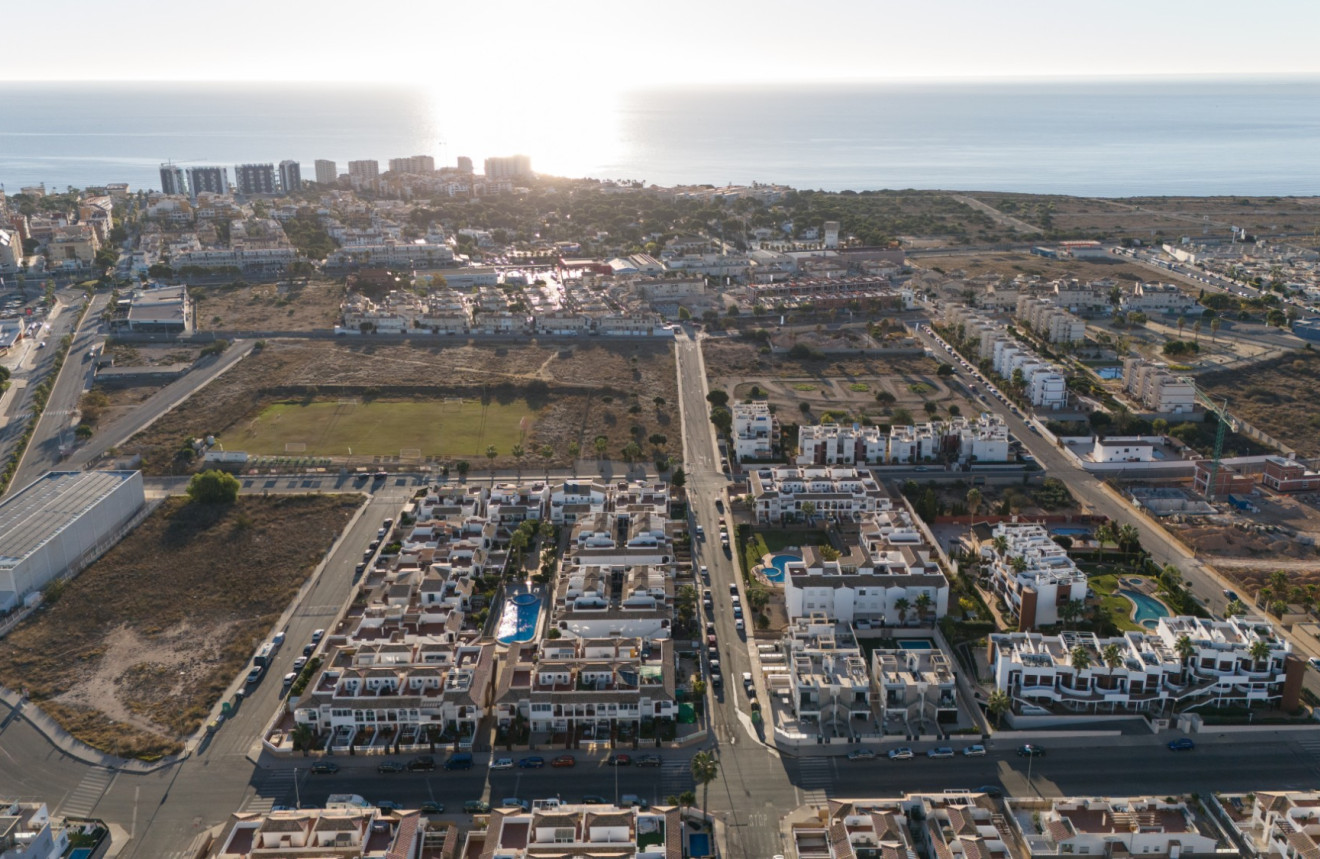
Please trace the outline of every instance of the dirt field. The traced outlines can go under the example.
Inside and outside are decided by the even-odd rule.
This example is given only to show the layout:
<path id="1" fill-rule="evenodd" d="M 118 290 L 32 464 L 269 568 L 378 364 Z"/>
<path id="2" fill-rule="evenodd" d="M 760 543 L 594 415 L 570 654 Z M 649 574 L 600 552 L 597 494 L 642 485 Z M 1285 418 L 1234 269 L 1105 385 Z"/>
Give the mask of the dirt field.
<path id="1" fill-rule="evenodd" d="M 1202 374 L 1197 377 L 1198 388 L 1216 399 L 1226 396 L 1230 413 L 1243 419 L 1295 449 L 1303 457 L 1320 456 L 1320 413 L 1315 404 L 1315 393 L 1320 387 L 1320 352 L 1298 351 L 1277 359 L 1262 362 L 1246 368 Z"/>
<path id="2" fill-rule="evenodd" d="M 127 756 L 151 756 L 178 752 L 183 738 L 196 731 L 351 516 L 360 496 L 290 496 L 273 498 L 243 497 L 233 507 L 200 507 L 172 498 L 108 553 L 63 588 L 57 599 L 0 641 L 0 682 L 11 688 L 26 687 L 35 701 L 80 739 L 100 749 Z"/>
<path id="3" fill-rule="evenodd" d="M 1149 281 L 1156 277 L 1153 271 L 1134 264 L 1121 257 L 1092 260 L 1048 259 L 1027 253 L 1001 252 L 944 255 L 923 254 L 910 260 L 913 266 L 954 276 L 974 277 L 986 274 L 996 274 L 1008 279 L 1023 275 L 1034 275 L 1049 280 L 1071 278 L 1085 281 L 1108 278 L 1129 282 L 1138 281 Z"/>
<path id="4" fill-rule="evenodd" d="M 949 405 L 957 405 L 964 417 L 978 414 L 978 405 L 952 390 L 936 372 L 939 363 L 923 355 L 903 354 L 829 357 L 816 360 L 796 360 L 781 356 L 760 354 L 755 344 L 734 341 L 706 342 L 704 352 L 711 387 L 727 391 L 737 401 L 753 396 L 756 387 L 776 409 L 782 422 L 816 422 L 824 412 L 832 412 L 839 421 L 868 419 L 878 423 L 885 422 L 896 409 L 907 409 L 918 422 L 926 420 L 925 402 L 936 402 L 943 417 Z M 895 397 L 891 405 L 882 404 L 875 397 L 883 391 Z M 801 412 L 801 403 L 807 403 L 809 412 Z"/>
<path id="5" fill-rule="evenodd" d="M 485 344 L 413 345 L 354 341 L 271 342 L 123 446 L 123 453 L 141 453 L 148 473 L 171 473 L 189 468 L 174 457 L 183 440 L 210 434 L 236 437 L 239 444 L 228 448 L 241 450 L 241 429 L 270 404 L 295 398 L 331 402 L 343 397 L 441 401 L 446 397 L 485 398 L 503 405 L 525 399 L 533 415 L 523 446 L 528 454 L 524 464 L 541 464 L 538 452 L 542 444 L 553 447 L 555 463 L 567 463 L 570 443 L 579 443 L 582 456 L 594 456 L 594 439 L 606 437 L 608 455 L 617 458 L 628 441 L 636 439 L 649 459 L 654 449 L 647 440 L 654 433 L 666 436 L 665 451 L 681 453 L 681 438 L 677 415 L 676 376 L 672 344 L 663 342 L 585 343 L 509 347 Z M 497 466 L 513 466 L 510 450 L 498 448 Z"/>
<path id="6" fill-rule="evenodd" d="M 339 308 L 345 294 L 345 285 L 329 281 L 313 281 L 308 284 L 259 284 L 243 287 L 200 287 L 190 291 L 196 301 L 196 326 L 201 331 L 220 329 L 301 331 L 332 328 L 339 316 Z"/>

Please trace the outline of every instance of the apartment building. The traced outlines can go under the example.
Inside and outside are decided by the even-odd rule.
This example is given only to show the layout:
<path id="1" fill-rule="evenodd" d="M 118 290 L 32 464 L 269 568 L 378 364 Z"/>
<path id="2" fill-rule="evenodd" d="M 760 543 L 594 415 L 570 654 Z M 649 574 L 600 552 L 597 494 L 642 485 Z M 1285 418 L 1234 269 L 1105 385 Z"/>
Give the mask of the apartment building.
<path id="1" fill-rule="evenodd" d="M 379 186 L 379 165 L 377 160 L 363 160 L 349 161 L 347 166 L 349 179 L 352 188 L 357 191 L 375 191 Z"/>
<path id="2" fill-rule="evenodd" d="M 596 639 L 563 639 L 511 646 L 505 658 L 492 710 L 498 724 L 507 726 L 522 717 L 534 734 L 566 735 L 573 740 L 607 740 L 622 734 L 636 737 L 644 721 L 677 717 L 676 681 L 671 641 L 667 640 L 650 641 L 642 638 L 608 637 Z"/>
<path id="3" fill-rule="evenodd" d="M 1005 817 L 1013 826 L 1017 851 L 1011 854 L 1027 859 L 1051 859 L 1089 854 L 1099 857 L 1151 857 L 1155 859 L 1190 859 L 1223 855 L 1214 825 L 1198 816 L 1190 802 L 1182 797 L 1136 797 L 1059 798 L 1013 797 L 1004 800 Z"/>
<path id="4" fill-rule="evenodd" d="M 827 560 L 816 546 L 803 547 L 801 561 L 787 561 L 783 581 L 786 612 L 790 620 L 813 615 L 863 628 L 896 627 L 935 620 L 947 613 L 949 585 L 932 551 L 906 509 L 893 508 L 865 514 L 859 523 L 858 542 L 837 558 Z"/>
<path id="5" fill-rule="evenodd" d="M 873 698 L 880 723 L 887 726 L 892 722 L 901 729 L 931 723 L 953 723 L 958 719 L 958 698 L 956 678 L 950 658 L 938 648 L 918 649 L 877 647 L 871 654 L 871 671 Z"/>
<path id="6" fill-rule="evenodd" d="M 984 567 L 989 574 L 991 590 L 1003 598 L 1013 614 L 1017 616 L 1020 631 L 1056 624 L 1060 619 L 1059 608 L 1070 602 L 1086 600 L 1087 575 L 1079 570 L 1065 550 L 1052 540 L 1048 531 L 1038 524 L 1000 523 L 992 529 L 992 539 L 982 544 L 980 550 Z"/>
<path id="7" fill-rule="evenodd" d="M 274 195 L 278 188 L 275 165 L 270 163 L 260 164 L 240 164 L 235 167 L 235 181 L 234 186 L 237 193 L 243 195 Z"/>
<path id="8" fill-rule="evenodd" d="M 228 176 L 228 168 L 217 166 L 197 166 L 186 168 L 186 187 L 195 201 L 201 193 L 208 193 L 224 195 L 229 193 L 230 187 Z"/>
<path id="9" fill-rule="evenodd" d="M 1168 414 L 1190 414 L 1196 408 L 1196 389 L 1194 381 L 1190 377 L 1174 375 L 1164 362 L 1150 362 L 1140 358 L 1128 357 L 1123 361 L 1123 381 L 1125 391 L 1150 411 Z"/>
<path id="10" fill-rule="evenodd" d="M 1261 481 L 1266 487 L 1281 492 L 1293 492 L 1312 491 L 1320 489 L 1320 473 L 1315 472 L 1296 460 L 1278 456 L 1268 456 L 1265 460 Z"/>
<path id="11" fill-rule="evenodd" d="M 685 836 L 681 810 L 674 806 L 652 806 L 646 809 L 608 805 L 559 805 L 555 807 L 526 810 L 510 807 L 493 809 L 484 827 L 470 829 L 461 854 L 468 859 L 572 859 L 576 857 L 594 857 L 598 859 L 678 859 L 685 855 Z"/>
<path id="12" fill-rule="evenodd" d="M 284 160 L 279 163 L 279 188 L 283 193 L 288 194 L 301 190 L 302 184 L 300 163 L 294 160 Z"/>
<path id="13" fill-rule="evenodd" d="M 529 178 L 533 175 L 530 163 L 530 157 L 525 155 L 515 155 L 504 157 L 494 157 L 486 158 L 484 162 L 484 174 L 487 179 L 518 179 Z"/>
<path id="14" fill-rule="evenodd" d="M 396 173 L 419 175 L 428 175 L 435 172 L 435 160 L 433 156 L 425 155 L 389 159 L 389 171 Z"/>
<path id="15" fill-rule="evenodd" d="M 598 480 L 585 478 L 566 481 L 552 488 L 549 505 L 550 521 L 556 524 L 575 524 L 580 517 L 604 511 L 607 497 L 611 490 L 610 486 Z"/>
<path id="16" fill-rule="evenodd" d="M 86 223 L 79 223 L 56 226 L 45 244 L 45 250 L 52 267 L 71 267 L 80 268 L 90 266 L 95 260 L 96 255 L 101 246 L 101 242 L 94 227 Z"/>
<path id="17" fill-rule="evenodd" d="M 912 808 L 921 805 L 901 798 L 885 799 L 828 800 L 826 805 L 814 817 L 790 823 L 789 832 L 793 853 L 799 859 L 857 859 L 864 856 L 873 859 L 901 859 L 920 855 L 912 834 L 912 825 L 918 819 Z M 990 859 L 994 854 L 977 854 L 978 859 Z"/>
<path id="18" fill-rule="evenodd" d="M 362 807 L 312 808 L 232 815 L 217 838 L 210 841 L 210 849 L 202 854 L 203 859 L 292 859 L 311 856 L 332 856 L 338 859 L 377 859 L 422 856 L 451 859 L 457 854 L 458 830 L 449 822 L 429 819 L 415 811 L 389 812 L 364 803 Z"/>
<path id="19" fill-rule="evenodd" d="M 788 665 L 792 712 L 801 726 L 815 725 L 820 733 L 838 736 L 850 736 L 870 726 L 873 715 L 871 703 L 871 683 L 864 654 L 851 632 L 821 614 L 810 617 L 799 617 L 791 624 L 784 637 L 783 646 Z"/>
<path id="20" fill-rule="evenodd" d="M 1068 631 L 1053 635 L 1030 632 L 991 634 L 988 655 L 997 688 L 1009 694 L 1016 713 L 1169 715 L 1201 704 L 1213 707 L 1268 705 L 1288 710 L 1298 707 L 1305 663 L 1291 656 L 1290 644 L 1261 619 L 1232 618 L 1220 621 L 1188 617 L 1160 617 L 1152 630 L 1102 639 L 1092 633 Z M 1186 657 L 1179 653 L 1180 639 L 1191 645 Z"/>
<path id="21" fill-rule="evenodd" d="M 38 801 L 21 801 L 0 797 L 0 859 L 58 859 L 67 855 L 70 849 L 69 830 L 62 821 L 51 817 L 46 803 Z"/>
<path id="22" fill-rule="evenodd" d="M 1130 292 L 1124 294 L 1120 301 L 1120 309 L 1126 312 L 1137 311 L 1149 314 L 1159 313 L 1168 314 L 1186 314 L 1198 310 L 1198 304 L 1195 298 L 1186 294 L 1172 283 L 1137 283 Z"/>
<path id="23" fill-rule="evenodd" d="M 160 168 L 161 192 L 166 195 L 187 195 L 189 191 L 184 168 L 171 164 L 162 164 Z"/>
<path id="24" fill-rule="evenodd" d="M 318 184 L 325 185 L 334 185 L 338 180 L 338 175 L 336 162 L 324 159 L 316 159 L 314 163 L 315 179 Z"/>
<path id="25" fill-rule="evenodd" d="M 891 504 L 888 494 L 870 474 L 849 467 L 797 467 L 776 466 L 759 468 L 749 473 L 748 480 L 758 524 L 774 524 L 805 519 L 807 515 L 848 519 L 890 508 Z M 811 507 L 806 510 L 802 506 L 809 503 Z"/>
<path id="26" fill-rule="evenodd" d="M 1110 292 L 1113 284 L 1108 281 L 1101 281 L 1082 283 L 1074 279 L 1056 281 L 1051 285 L 1052 299 L 1056 305 L 1073 313 L 1088 316 L 1107 314 L 1111 309 Z"/>
<path id="27" fill-rule="evenodd" d="M 347 245 L 336 249 L 327 256 L 326 265 L 333 268 L 345 268 L 358 267 L 420 269 L 442 268 L 454 265 L 454 252 L 447 244 L 430 242 L 423 239 L 409 241 L 389 238 L 376 242 Z"/>
<path id="28" fill-rule="evenodd" d="M 1007 426 L 999 416 L 992 413 L 983 413 L 973 422 L 964 417 L 912 426 L 893 426 L 888 433 L 876 426 L 828 424 L 800 427 L 796 463 L 800 466 L 820 465 L 887 464 L 905 464 L 936 461 L 977 462 L 1005 462 L 1009 455 L 1009 435 Z"/>
<path id="29" fill-rule="evenodd" d="M 1312 790 L 1261 790 L 1248 794 L 1215 794 L 1208 800 L 1232 829 L 1239 842 L 1245 846 L 1247 856 L 1286 859 L 1307 859 L 1320 854 L 1320 792 Z"/>
<path id="30" fill-rule="evenodd" d="M 1057 344 L 1070 344 L 1080 342 L 1085 339 L 1086 326 L 1084 321 L 1052 301 L 1027 295 L 1019 298 L 1016 305 L 1016 316 L 1040 337 L 1050 343 Z"/>
<path id="31" fill-rule="evenodd" d="M 777 420 L 765 401 L 755 401 L 748 403 L 733 403 L 732 408 L 733 421 L 732 428 L 735 455 L 739 461 L 772 459 L 779 437 L 779 428 Z"/>

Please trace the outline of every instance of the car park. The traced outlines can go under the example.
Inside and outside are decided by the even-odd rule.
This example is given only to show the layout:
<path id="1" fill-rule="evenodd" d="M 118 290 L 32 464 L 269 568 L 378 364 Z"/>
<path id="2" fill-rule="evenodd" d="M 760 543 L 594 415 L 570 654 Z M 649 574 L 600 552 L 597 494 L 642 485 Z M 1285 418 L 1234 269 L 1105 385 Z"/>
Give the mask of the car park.
<path id="1" fill-rule="evenodd" d="M 319 761 L 312 764 L 311 771 L 314 774 L 334 774 L 338 772 L 340 768 L 336 763 L 328 761 Z"/>
<path id="2" fill-rule="evenodd" d="M 913 758 L 914 754 L 911 748 L 905 747 L 900 747 L 889 751 L 888 756 L 890 760 L 908 760 Z"/>
<path id="3" fill-rule="evenodd" d="M 493 770 L 505 770 L 512 769 L 514 765 L 512 758 L 498 758 L 493 761 L 490 767 Z"/>
<path id="4" fill-rule="evenodd" d="M 377 772 L 382 774 L 393 773 L 400 773 L 405 771 L 406 767 L 401 763 L 393 761 L 387 761 L 377 765 Z"/>
<path id="5" fill-rule="evenodd" d="M 1194 741 L 1189 738 L 1181 738 L 1168 742 L 1168 748 L 1172 751 L 1183 751 L 1192 750 L 1196 747 Z"/>
<path id="6" fill-rule="evenodd" d="M 873 750 L 863 748 L 850 751 L 847 757 L 851 761 L 867 761 L 876 759 L 876 754 Z"/>
<path id="7" fill-rule="evenodd" d="M 954 749 L 950 747 L 936 747 L 927 751 L 927 757 L 933 759 L 952 758 L 955 754 Z"/>
<path id="8" fill-rule="evenodd" d="M 551 762 L 551 766 L 557 768 L 570 768 L 576 766 L 576 758 L 570 754 L 556 756 Z"/>
<path id="9" fill-rule="evenodd" d="M 983 756 L 986 754 L 986 750 L 984 746 L 980 744 L 973 744 L 963 748 L 962 753 L 965 756 Z"/>

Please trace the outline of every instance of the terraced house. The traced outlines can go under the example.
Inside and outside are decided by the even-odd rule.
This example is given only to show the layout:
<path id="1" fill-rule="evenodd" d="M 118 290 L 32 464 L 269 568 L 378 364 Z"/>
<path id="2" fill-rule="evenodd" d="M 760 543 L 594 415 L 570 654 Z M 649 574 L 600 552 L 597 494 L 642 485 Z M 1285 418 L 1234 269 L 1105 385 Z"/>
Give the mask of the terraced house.
<path id="1" fill-rule="evenodd" d="M 470 830 L 462 855 L 471 859 L 576 859 L 581 856 L 596 859 L 681 859 L 685 855 L 683 825 L 678 807 L 654 806 L 646 810 L 600 805 L 562 805 L 555 808 L 526 811 L 510 807 L 492 810 L 486 828 Z"/>

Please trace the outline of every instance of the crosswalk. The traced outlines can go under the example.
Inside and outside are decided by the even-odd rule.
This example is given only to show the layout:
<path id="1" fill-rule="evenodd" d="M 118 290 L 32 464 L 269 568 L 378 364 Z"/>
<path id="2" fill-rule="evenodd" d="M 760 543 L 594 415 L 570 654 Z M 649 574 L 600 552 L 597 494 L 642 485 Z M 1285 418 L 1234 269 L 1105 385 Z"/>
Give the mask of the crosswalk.
<path id="1" fill-rule="evenodd" d="M 59 817 L 89 817 L 116 776 L 112 771 L 98 768 L 90 771 L 73 791 L 65 799 L 58 809 Z"/>
<path id="2" fill-rule="evenodd" d="M 799 758 L 797 787 L 801 790 L 803 797 L 803 804 L 820 804 L 825 802 L 833 791 L 836 777 L 835 759 L 827 757 Z"/>
<path id="3" fill-rule="evenodd" d="M 686 761 L 672 761 L 666 760 L 660 773 L 660 792 L 662 796 L 679 795 L 694 788 L 694 781 L 691 775 L 690 767 Z"/>
<path id="4" fill-rule="evenodd" d="M 274 805 L 295 806 L 295 791 L 294 786 L 296 774 L 293 770 L 275 770 L 267 773 L 257 783 L 255 792 L 242 804 L 241 813 L 269 813 Z"/>

